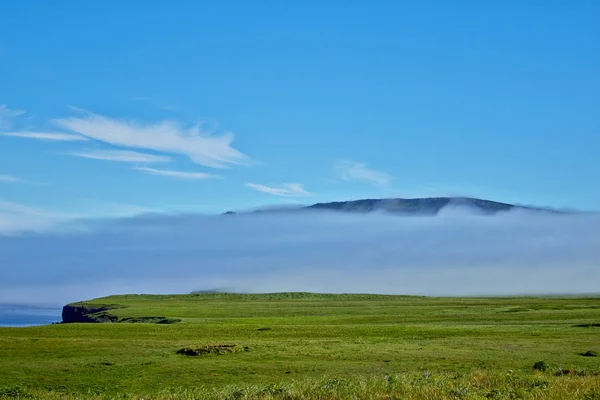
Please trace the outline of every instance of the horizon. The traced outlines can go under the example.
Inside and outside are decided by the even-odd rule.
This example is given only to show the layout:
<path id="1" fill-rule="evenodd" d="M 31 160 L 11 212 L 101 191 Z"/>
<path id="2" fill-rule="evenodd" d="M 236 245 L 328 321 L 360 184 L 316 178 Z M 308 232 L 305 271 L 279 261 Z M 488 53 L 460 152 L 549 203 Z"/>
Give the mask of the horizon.
<path id="1" fill-rule="evenodd" d="M 358 291 L 352 292 L 334 292 L 326 291 L 322 292 L 304 291 L 281 291 L 251 292 L 228 290 L 221 291 L 207 289 L 209 290 L 195 290 L 188 293 L 177 292 L 167 293 L 147 293 L 141 292 L 137 293 L 131 292 L 116 293 L 92 298 L 84 298 L 63 304 L 55 303 L 0 302 L 0 314 L 10 315 L 7 311 L 15 311 L 19 316 L 23 315 L 23 310 L 38 311 L 54 311 L 61 310 L 65 306 L 72 305 L 93 300 L 99 300 L 116 297 L 145 296 L 155 296 L 159 297 L 200 295 L 217 295 L 221 294 L 234 295 L 265 296 L 274 295 L 297 294 L 342 296 L 346 295 L 353 296 L 396 297 L 423 298 L 458 299 L 462 298 L 469 299 L 503 299 L 526 298 L 596 298 L 600 297 L 600 291 L 585 292 L 541 293 L 495 294 L 434 295 L 416 294 L 381 293 L 363 292 Z M 21 326 L 32 326 L 27 324 Z"/>

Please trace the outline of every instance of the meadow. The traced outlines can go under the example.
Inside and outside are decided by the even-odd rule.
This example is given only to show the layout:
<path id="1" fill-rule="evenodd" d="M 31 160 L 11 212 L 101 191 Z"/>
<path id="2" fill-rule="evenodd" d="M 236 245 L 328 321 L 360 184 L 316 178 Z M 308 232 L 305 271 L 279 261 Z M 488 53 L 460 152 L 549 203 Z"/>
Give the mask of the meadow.
<path id="1" fill-rule="evenodd" d="M 90 308 L 111 307 L 101 313 L 123 323 L 72 323 L 23 328 L 0 328 L 0 398 L 97 399 L 127 398 L 186 399 L 346 399 L 493 399 L 516 398 L 547 399 L 600 399 L 600 357 L 594 356 L 600 349 L 600 297 L 533 297 L 449 298 L 405 296 L 293 293 L 259 294 L 202 293 L 186 295 L 135 295 L 113 296 L 88 301 L 75 305 Z M 183 349 L 198 350 L 198 355 L 189 355 Z"/>

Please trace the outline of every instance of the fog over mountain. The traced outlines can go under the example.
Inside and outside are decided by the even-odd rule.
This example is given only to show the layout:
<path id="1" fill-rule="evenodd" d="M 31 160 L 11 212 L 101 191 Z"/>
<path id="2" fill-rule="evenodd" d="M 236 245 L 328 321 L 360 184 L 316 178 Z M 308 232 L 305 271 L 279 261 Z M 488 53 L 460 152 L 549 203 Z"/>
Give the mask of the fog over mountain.
<path id="1" fill-rule="evenodd" d="M 510 206 L 502 212 L 485 215 L 470 208 L 445 206 L 428 218 L 385 213 L 343 213 L 326 210 L 282 213 L 266 212 L 219 216 L 207 216 L 188 214 L 152 214 L 129 218 L 69 222 L 45 232 L 0 236 L 0 303 L 64 304 L 68 302 L 117 293 L 180 293 L 217 288 L 239 291 L 262 292 L 285 291 L 356 292 L 437 295 L 568 294 L 597 292 L 600 279 L 600 216 L 596 214 L 560 214 Z"/>
<path id="2" fill-rule="evenodd" d="M 289 206 L 283 207 L 279 206 L 263 207 L 252 212 L 259 213 L 266 213 L 281 212 L 294 213 L 310 211 L 332 211 L 350 213 L 365 213 L 380 212 L 398 215 L 414 215 L 431 216 L 436 215 L 445 210 L 461 210 L 476 214 L 494 215 L 499 213 L 518 210 L 542 213 L 558 213 L 567 212 L 548 208 L 529 206 L 517 205 L 469 197 L 427 197 L 425 198 L 408 198 L 362 199 L 358 200 L 318 203 L 306 206 Z M 233 211 L 227 211 L 226 215 L 237 214 Z"/>

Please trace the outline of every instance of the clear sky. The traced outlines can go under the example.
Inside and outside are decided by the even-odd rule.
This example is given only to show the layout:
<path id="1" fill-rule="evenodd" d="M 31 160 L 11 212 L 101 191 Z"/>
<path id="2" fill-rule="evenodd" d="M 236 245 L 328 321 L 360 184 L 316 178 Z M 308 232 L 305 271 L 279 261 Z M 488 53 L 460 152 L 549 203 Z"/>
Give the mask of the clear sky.
<path id="1" fill-rule="evenodd" d="M 213 213 L 272 204 L 303 203 L 361 198 L 460 195 L 537 205 L 589 209 L 600 209 L 600 2 L 596 1 L 214 1 L 22 1 L 0 3 L 0 220 L 15 225 L 72 216 L 126 215 L 146 211 L 177 210 Z"/>

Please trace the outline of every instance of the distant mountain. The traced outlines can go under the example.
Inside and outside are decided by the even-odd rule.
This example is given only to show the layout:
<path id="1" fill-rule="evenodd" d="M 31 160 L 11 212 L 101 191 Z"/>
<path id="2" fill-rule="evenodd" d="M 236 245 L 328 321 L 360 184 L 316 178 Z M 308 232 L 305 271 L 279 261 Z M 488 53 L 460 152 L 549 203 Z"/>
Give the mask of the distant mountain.
<path id="1" fill-rule="evenodd" d="M 492 201 L 472 198 L 454 197 L 435 197 L 431 198 L 422 198 L 404 199 L 400 198 L 392 199 L 370 199 L 340 202 L 326 203 L 318 203 L 307 207 L 307 209 L 320 210 L 329 210 L 365 213 L 379 211 L 400 214 L 436 215 L 445 208 L 459 208 L 487 214 L 495 214 L 499 212 L 504 212 L 516 209 L 539 209 Z"/>
<path id="2" fill-rule="evenodd" d="M 293 208 L 288 207 L 282 208 L 273 207 L 252 211 L 252 213 L 294 213 L 310 211 L 332 211 L 350 213 L 361 213 L 382 212 L 400 215 L 437 215 L 443 210 L 462 210 L 487 215 L 492 215 L 513 210 L 519 210 L 548 213 L 559 213 L 559 211 L 545 208 L 516 205 L 475 198 L 461 197 L 432 197 L 430 198 L 416 198 L 406 199 L 402 198 L 380 199 L 367 199 L 337 202 L 319 203 L 307 206 L 301 206 Z M 224 215 L 232 215 L 237 213 L 230 211 Z"/>

